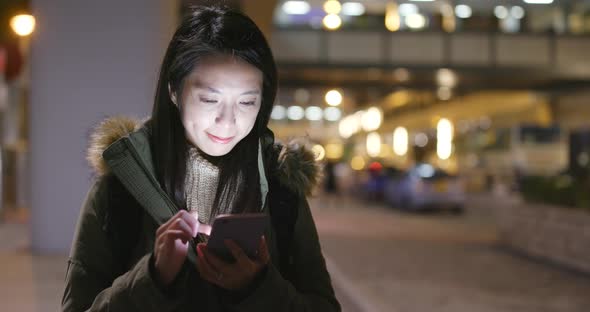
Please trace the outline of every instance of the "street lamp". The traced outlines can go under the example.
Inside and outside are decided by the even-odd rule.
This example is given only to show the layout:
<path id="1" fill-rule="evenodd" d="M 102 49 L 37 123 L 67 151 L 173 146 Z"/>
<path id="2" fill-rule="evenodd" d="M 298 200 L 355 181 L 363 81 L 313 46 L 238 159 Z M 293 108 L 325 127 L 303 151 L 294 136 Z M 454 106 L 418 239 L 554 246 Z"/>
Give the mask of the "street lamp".
<path id="1" fill-rule="evenodd" d="M 20 14 L 22 15 L 17 15 L 11 18 L 10 22 L 10 26 L 16 34 L 22 37 L 28 36 L 34 31 L 35 27 L 35 20 L 34 16 L 27 14 Z"/>

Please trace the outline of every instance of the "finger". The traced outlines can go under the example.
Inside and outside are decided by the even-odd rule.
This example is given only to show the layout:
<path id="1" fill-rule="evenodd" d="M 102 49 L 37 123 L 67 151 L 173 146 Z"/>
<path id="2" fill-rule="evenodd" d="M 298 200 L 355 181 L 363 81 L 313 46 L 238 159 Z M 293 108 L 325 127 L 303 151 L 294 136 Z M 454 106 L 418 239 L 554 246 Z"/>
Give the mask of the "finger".
<path id="1" fill-rule="evenodd" d="M 173 217 L 158 227 L 157 231 L 156 232 L 156 237 L 158 237 L 167 229 L 169 225 L 175 218 Z"/>
<path id="2" fill-rule="evenodd" d="M 208 261 L 205 256 L 201 248 L 197 248 L 198 257 L 197 258 L 197 268 L 201 276 L 201 277 L 210 282 L 216 284 L 218 284 L 219 281 L 217 277 L 218 273 Z"/>
<path id="3" fill-rule="evenodd" d="M 200 249 L 208 263 L 212 266 L 215 271 L 224 273 L 225 274 L 230 271 L 230 264 L 221 259 L 209 250 L 206 245 L 202 245 Z"/>
<path id="4" fill-rule="evenodd" d="M 198 232 L 199 233 L 206 234 L 204 235 L 210 236 L 212 228 L 210 225 L 206 224 L 199 223 Z"/>
<path id="5" fill-rule="evenodd" d="M 184 210 L 182 210 L 179 214 L 179 218 L 183 220 L 188 225 L 191 230 L 192 235 L 193 237 L 197 236 L 197 235 L 199 228 L 199 224 L 198 220 L 195 216 Z"/>
<path id="6" fill-rule="evenodd" d="M 258 262 L 262 264 L 267 264 L 270 260 L 270 256 L 267 245 L 265 236 L 262 236 L 261 239 L 258 250 Z"/>
<path id="7" fill-rule="evenodd" d="M 156 232 L 156 236 L 159 236 L 179 217 L 182 212 L 183 211 L 181 211 L 177 213 L 169 219 L 158 228 Z"/>
<path id="8" fill-rule="evenodd" d="M 169 230 L 173 229 L 176 230 L 181 230 L 186 233 L 192 237 L 194 237 L 193 234 L 193 230 L 187 223 L 184 219 L 180 218 L 179 218 L 174 222 L 173 222 L 171 226 L 170 225 Z"/>
<path id="9" fill-rule="evenodd" d="M 207 262 L 202 254 L 200 254 L 197 258 L 197 270 L 203 279 L 210 282 L 214 282 L 215 280 L 215 274 L 212 269 L 210 265 Z"/>
<path id="10" fill-rule="evenodd" d="M 178 231 L 183 232 L 185 236 L 189 238 L 189 240 L 192 239 L 192 232 L 189 227 L 182 219 L 177 219 L 172 222 L 171 223 L 166 230 L 160 233 L 156 238 L 156 243 L 157 243 L 165 237 L 162 236 L 165 236 L 168 231 Z"/>
<path id="11" fill-rule="evenodd" d="M 241 266 L 248 265 L 252 263 L 252 261 L 239 245 L 232 240 L 228 239 L 227 238 L 224 242 L 224 243 L 228 248 L 238 264 Z"/>
<path id="12" fill-rule="evenodd" d="M 161 236 L 165 244 L 171 246 L 177 239 L 182 241 L 185 245 L 191 238 L 190 233 L 187 233 L 181 230 L 169 230 L 164 233 Z"/>
<path id="13" fill-rule="evenodd" d="M 165 259 L 171 255 L 179 252 L 185 256 L 188 249 L 188 239 L 185 233 L 179 231 L 171 230 L 161 235 L 161 240 L 158 244 L 155 252 L 156 254 L 156 260 L 162 257 Z"/>

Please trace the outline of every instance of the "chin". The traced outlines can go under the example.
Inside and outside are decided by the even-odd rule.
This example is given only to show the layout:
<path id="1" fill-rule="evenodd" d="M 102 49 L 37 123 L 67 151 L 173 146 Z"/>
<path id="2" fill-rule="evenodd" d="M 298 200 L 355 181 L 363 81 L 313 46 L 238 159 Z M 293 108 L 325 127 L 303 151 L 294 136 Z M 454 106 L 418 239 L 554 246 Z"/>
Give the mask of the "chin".
<path id="1" fill-rule="evenodd" d="M 227 154 L 232 150 L 234 146 L 229 147 L 216 147 L 218 146 L 212 147 L 208 146 L 203 148 L 199 147 L 200 150 L 206 154 L 214 157 L 223 156 Z"/>
<path id="2" fill-rule="evenodd" d="M 213 152 L 208 152 L 204 151 L 207 155 L 215 157 L 218 157 L 223 156 L 229 153 L 229 151 Z"/>

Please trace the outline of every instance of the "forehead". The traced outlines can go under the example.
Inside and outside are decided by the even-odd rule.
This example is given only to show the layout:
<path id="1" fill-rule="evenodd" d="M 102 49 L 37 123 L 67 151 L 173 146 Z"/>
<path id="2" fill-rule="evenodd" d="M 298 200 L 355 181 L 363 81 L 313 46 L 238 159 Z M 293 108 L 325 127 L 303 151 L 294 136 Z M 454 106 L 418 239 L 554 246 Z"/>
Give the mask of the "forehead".
<path id="1" fill-rule="evenodd" d="M 260 88 L 262 81 L 262 72 L 257 68 L 250 64 L 235 57 L 227 56 L 209 56 L 204 58 L 199 62 L 190 75 L 190 79 L 199 85 L 208 87 L 225 88 Z"/>

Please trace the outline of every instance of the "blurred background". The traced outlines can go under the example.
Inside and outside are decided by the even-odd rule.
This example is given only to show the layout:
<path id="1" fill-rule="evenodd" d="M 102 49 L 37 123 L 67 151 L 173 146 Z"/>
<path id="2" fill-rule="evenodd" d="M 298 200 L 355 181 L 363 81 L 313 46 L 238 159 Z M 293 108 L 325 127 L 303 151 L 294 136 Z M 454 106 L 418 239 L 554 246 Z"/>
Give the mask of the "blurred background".
<path id="1" fill-rule="evenodd" d="M 243 10 L 265 31 L 279 68 L 280 88 L 270 127 L 282 141 L 304 136 L 324 168 L 324 178 L 310 202 L 336 292 L 346 311 L 587 311 L 590 304 L 590 57 L 590 0 L 358 0 L 354 1 L 318 0 L 222 1 Z M 0 311 L 59 311 L 68 254 L 79 209 L 93 176 L 84 158 L 91 127 L 111 115 L 148 116 L 151 109 L 158 68 L 170 36 L 190 5 L 213 1 L 183 0 L 70 1 L 64 0 L 2 0 L 0 10 Z"/>

